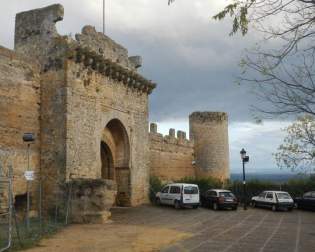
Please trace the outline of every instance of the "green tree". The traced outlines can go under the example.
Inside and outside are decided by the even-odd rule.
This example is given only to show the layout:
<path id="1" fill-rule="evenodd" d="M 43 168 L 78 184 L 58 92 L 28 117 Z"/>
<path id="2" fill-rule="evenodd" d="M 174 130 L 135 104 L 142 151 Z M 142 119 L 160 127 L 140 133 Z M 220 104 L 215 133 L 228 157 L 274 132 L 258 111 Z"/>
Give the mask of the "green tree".
<path id="1" fill-rule="evenodd" d="M 232 0 L 225 8 L 213 17 L 216 20 L 222 20 L 229 17 L 232 21 L 232 27 L 230 36 L 240 32 L 244 36 L 252 29 L 260 34 L 263 38 L 261 42 L 251 50 L 248 49 L 240 64 L 243 69 L 238 81 L 253 84 L 256 89 L 256 93 L 261 100 L 260 107 L 254 106 L 263 116 L 294 115 L 301 115 L 306 114 L 315 115 L 315 101 L 314 97 L 315 89 L 315 81 L 314 77 L 315 69 L 314 63 L 315 47 L 315 0 Z M 169 4 L 174 0 L 170 0 Z"/>
<path id="2" fill-rule="evenodd" d="M 309 173 L 315 171 L 314 167 L 315 163 L 315 118 L 311 116 L 307 115 L 306 116 L 300 117 L 291 125 L 285 129 L 287 135 L 284 140 L 284 143 L 279 146 L 278 152 L 274 154 L 277 164 L 281 168 L 288 168 L 294 171 L 300 171 L 305 173 Z"/>
<path id="3" fill-rule="evenodd" d="M 256 93 L 264 103 L 261 107 L 256 107 L 257 110 L 262 112 L 266 115 L 301 115 L 306 114 L 315 115 L 315 101 L 314 96 L 315 90 L 314 79 L 315 43 L 314 45 L 315 27 L 315 0 L 235 0 L 227 6 L 213 18 L 220 21 L 230 15 L 233 20 L 231 35 L 240 32 L 245 36 L 248 32 L 250 27 L 264 36 L 263 41 L 252 50 L 248 50 L 246 55 L 241 62 L 241 66 L 243 70 L 240 80 L 254 84 L 258 88 Z"/>

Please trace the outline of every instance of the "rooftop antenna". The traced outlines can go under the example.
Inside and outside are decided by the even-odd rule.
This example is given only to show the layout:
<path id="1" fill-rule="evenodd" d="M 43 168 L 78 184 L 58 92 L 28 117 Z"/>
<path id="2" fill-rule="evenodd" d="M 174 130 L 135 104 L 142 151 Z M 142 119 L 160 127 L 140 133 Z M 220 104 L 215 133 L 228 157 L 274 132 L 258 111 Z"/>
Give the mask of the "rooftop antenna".
<path id="1" fill-rule="evenodd" d="M 105 34 L 105 0 L 103 0 L 103 34 Z"/>

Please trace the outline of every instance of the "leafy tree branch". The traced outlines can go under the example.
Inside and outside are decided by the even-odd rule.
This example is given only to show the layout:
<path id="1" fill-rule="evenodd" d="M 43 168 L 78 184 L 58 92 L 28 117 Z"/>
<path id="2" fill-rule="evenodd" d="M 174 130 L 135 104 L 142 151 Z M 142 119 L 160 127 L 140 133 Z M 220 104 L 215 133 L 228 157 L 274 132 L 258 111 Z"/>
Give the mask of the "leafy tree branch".
<path id="1" fill-rule="evenodd" d="M 315 171 L 315 118 L 311 116 L 307 115 L 300 118 L 290 126 L 285 129 L 287 135 L 284 140 L 284 143 L 279 146 L 278 152 L 274 154 L 277 164 L 281 168 L 288 168 L 294 171 L 301 171 L 304 173 L 309 173 Z"/>

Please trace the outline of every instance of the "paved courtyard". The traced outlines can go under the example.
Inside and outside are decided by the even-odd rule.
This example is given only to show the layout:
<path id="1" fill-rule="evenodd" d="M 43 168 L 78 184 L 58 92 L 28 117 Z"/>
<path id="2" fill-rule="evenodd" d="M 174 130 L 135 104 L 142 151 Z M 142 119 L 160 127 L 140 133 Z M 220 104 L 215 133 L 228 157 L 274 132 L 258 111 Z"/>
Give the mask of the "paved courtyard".
<path id="1" fill-rule="evenodd" d="M 71 225 L 51 238 L 43 240 L 39 247 L 29 250 L 33 251 L 137 251 L 162 251 L 166 252 L 177 251 L 227 251 L 254 252 L 258 251 L 291 252 L 315 252 L 315 212 L 298 211 L 288 212 L 274 212 L 263 209 L 255 209 L 232 211 L 215 211 L 201 208 L 196 210 L 188 209 L 176 210 L 170 207 L 143 206 L 136 208 L 114 208 L 112 222 L 104 225 Z"/>

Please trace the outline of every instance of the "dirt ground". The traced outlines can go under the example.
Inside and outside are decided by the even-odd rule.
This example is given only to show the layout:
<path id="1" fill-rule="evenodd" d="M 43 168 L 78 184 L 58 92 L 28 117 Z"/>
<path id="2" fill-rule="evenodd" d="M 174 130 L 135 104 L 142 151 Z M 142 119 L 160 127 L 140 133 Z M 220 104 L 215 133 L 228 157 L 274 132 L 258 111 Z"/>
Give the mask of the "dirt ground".
<path id="1" fill-rule="evenodd" d="M 184 209 L 178 210 L 168 207 L 143 206 L 136 208 L 119 208 L 113 209 L 112 221 L 102 225 L 71 225 L 49 239 L 43 239 L 37 247 L 26 251 L 41 252 L 55 251 L 59 252 L 78 251 L 86 252 L 93 251 L 141 251 L 238 251 L 247 252 L 245 251 L 310 252 L 315 252 L 315 212 L 294 211 L 290 212 L 273 212 L 263 209 L 255 209 L 232 211 L 215 211 L 201 208 L 196 210 L 192 209 Z"/>

